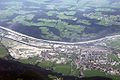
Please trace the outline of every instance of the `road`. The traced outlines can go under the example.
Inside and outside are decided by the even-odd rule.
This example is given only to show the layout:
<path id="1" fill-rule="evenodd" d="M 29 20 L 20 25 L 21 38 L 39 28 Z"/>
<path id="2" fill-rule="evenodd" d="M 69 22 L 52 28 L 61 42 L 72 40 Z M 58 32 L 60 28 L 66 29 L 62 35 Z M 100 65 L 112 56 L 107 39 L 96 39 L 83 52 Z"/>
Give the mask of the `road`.
<path id="1" fill-rule="evenodd" d="M 21 42 L 21 39 L 22 41 L 23 43 L 27 43 L 24 41 L 22 39 L 23 38 L 25 38 L 30 41 L 30 40 L 42 43 L 56 44 L 67 45 L 78 45 L 85 44 L 96 43 L 100 43 L 98 44 L 103 43 L 104 43 L 104 42 L 118 38 L 120 38 L 120 35 L 108 36 L 106 36 L 106 37 L 94 40 L 85 41 L 79 42 L 67 42 L 53 41 L 41 39 L 39 39 L 29 36 L 25 35 L 21 33 L 16 32 L 7 28 L 0 26 L 0 30 L 1 36 L 6 35 L 8 35 L 3 37 L 9 38 L 20 42 Z M 28 43 L 35 46 L 37 46 L 31 43 Z M 8 34 L 5 34 L 6 33 Z"/>

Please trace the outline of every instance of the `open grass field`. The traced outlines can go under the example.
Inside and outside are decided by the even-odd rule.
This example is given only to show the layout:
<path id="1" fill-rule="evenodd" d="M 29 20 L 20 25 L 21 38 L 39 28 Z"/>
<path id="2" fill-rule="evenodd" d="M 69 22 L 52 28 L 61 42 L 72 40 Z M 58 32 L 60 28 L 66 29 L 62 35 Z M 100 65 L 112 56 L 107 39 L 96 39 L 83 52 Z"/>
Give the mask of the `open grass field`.
<path id="1" fill-rule="evenodd" d="M 2 58 L 8 53 L 4 46 L 0 43 L 0 58 Z"/>
<path id="2" fill-rule="evenodd" d="M 96 76 L 107 77 L 112 78 L 114 80 L 120 80 L 120 76 L 107 74 L 104 72 L 97 70 L 91 69 L 93 70 L 85 70 L 84 73 L 86 77 L 91 77 Z"/>

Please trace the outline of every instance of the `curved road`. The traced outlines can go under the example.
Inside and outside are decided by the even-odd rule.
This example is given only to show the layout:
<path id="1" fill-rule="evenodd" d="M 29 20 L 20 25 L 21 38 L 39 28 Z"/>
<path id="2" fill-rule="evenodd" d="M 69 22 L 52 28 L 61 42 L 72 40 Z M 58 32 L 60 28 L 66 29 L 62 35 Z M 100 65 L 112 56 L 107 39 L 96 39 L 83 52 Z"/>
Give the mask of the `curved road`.
<path id="1" fill-rule="evenodd" d="M 33 38 L 35 37 L 28 36 L 21 33 L 16 32 L 10 29 L 0 26 L 0 31 L 1 29 L 7 31 L 7 32 L 11 32 L 11 33 L 19 36 L 28 38 L 32 40 L 40 41 L 41 42 L 55 44 L 59 44 L 72 45 L 78 45 L 83 44 L 96 43 L 104 42 L 110 40 L 118 38 L 120 38 L 120 35 L 108 36 L 106 36 L 106 37 L 94 40 L 85 41 L 79 42 L 67 42 L 53 41 L 48 40 Z"/>

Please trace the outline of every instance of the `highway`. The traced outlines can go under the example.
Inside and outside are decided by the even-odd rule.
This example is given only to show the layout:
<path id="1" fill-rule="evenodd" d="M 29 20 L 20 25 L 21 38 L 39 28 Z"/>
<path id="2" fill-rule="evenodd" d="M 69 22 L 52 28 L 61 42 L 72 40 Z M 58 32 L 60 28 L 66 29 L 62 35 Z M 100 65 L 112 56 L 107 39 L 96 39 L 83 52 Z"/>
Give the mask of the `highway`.
<path id="1" fill-rule="evenodd" d="M 26 38 L 26 39 L 30 41 L 28 42 L 34 41 L 40 43 L 38 42 L 42 43 L 46 44 L 44 43 L 49 44 L 54 44 L 67 45 L 79 45 L 93 43 L 101 43 L 102 42 L 103 43 L 110 40 L 118 38 L 120 38 L 120 35 L 108 36 L 106 36 L 106 37 L 94 40 L 85 41 L 79 42 L 67 42 L 53 41 L 41 39 L 39 39 L 29 36 L 25 35 L 21 33 L 16 32 L 7 28 L 0 26 L 0 34 L 1 32 L 0 36 L 5 35 L 4 37 L 8 38 L 21 42 L 21 39 L 24 44 L 25 42 L 26 44 L 26 42 L 22 40 L 22 38 Z M 28 44 L 32 45 L 37 46 L 31 43 Z M 8 34 L 5 34 L 6 33 Z"/>

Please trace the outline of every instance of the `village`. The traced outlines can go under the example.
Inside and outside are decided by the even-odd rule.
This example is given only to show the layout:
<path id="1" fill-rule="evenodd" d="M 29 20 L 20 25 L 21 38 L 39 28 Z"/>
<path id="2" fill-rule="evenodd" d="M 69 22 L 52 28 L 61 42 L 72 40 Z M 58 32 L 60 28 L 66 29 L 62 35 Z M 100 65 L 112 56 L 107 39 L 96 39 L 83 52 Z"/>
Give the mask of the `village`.
<path id="1" fill-rule="evenodd" d="M 61 43 L 42 41 L 41 42 L 38 40 L 36 38 L 35 42 L 34 39 L 24 36 L 20 35 L 22 36 L 17 35 L 17 33 L 12 32 L 2 29 L 0 30 L 1 36 L 1 43 L 5 45 L 7 47 L 10 54 L 13 58 L 18 59 L 25 59 L 32 58 L 36 56 L 39 58 L 38 62 L 40 62 L 44 60 L 47 61 L 55 62 L 57 64 L 63 64 L 72 63 L 69 65 L 74 66 L 76 66 L 77 69 L 83 70 L 90 69 L 94 69 L 106 72 L 107 73 L 115 75 L 120 75 L 120 71 L 119 68 L 116 68 L 112 66 L 116 66 L 120 64 L 120 60 L 118 59 L 117 61 L 113 60 L 112 59 L 109 55 L 114 54 L 112 50 L 112 49 L 107 48 L 106 46 L 94 45 L 90 43 L 84 44 L 73 44 L 65 43 Z M 114 55 L 117 55 L 119 59 L 120 57 L 120 53 L 118 53 Z M 82 76 L 82 73 L 81 74 Z"/>

